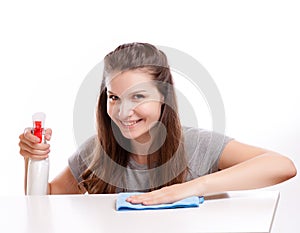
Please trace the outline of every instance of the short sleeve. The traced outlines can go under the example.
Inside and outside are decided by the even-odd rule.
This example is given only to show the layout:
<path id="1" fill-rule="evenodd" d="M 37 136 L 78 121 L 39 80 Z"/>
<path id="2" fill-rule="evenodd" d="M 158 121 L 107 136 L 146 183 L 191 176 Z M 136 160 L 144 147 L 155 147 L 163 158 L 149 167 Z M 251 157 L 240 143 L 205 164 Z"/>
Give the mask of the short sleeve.
<path id="1" fill-rule="evenodd" d="M 184 131 L 185 148 L 188 161 L 189 173 L 188 180 L 197 178 L 198 177 L 218 171 L 218 165 L 220 157 L 225 147 L 233 138 L 227 136 L 216 132 L 197 128 L 192 128 L 184 127 Z"/>
<path id="2" fill-rule="evenodd" d="M 82 181 L 81 175 L 87 168 L 88 167 L 91 156 L 92 153 L 95 147 L 95 142 L 96 136 L 93 136 L 86 140 L 68 160 L 69 167 L 73 175 L 78 182 L 78 183 Z"/>

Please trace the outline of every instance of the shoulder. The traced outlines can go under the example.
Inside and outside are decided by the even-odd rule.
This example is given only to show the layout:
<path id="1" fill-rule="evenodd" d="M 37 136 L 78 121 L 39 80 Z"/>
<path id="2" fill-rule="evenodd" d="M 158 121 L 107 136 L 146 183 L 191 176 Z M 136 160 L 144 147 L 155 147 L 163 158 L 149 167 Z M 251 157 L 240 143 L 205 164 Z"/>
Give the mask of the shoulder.
<path id="1" fill-rule="evenodd" d="M 198 159 L 206 157 L 214 157 L 218 158 L 227 144 L 233 139 L 224 134 L 209 130 L 198 128 L 187 127 L 183 127 L 183 137 L 185 149 L 188 157 L 192 157 L 196 156 Z"/>
<path id="2" fill-rule="evenodd" d="M 199 143 L 204 144 L 227 144 L 232 138 L 229 137 L 224 134 L 220 133 L 210 130 L 199 128 L 189 127 L 185 127 L 185 125 L 182 129 L 184 140 L 186 145 L 188 146 L 195 143 L 199 146 Z"/>
<path id="3" fill-rule="evenodd" d="M 88 138 L 84 143 L 80 145 L 73 155 L 68 159 L 68 164 L 71 171 L 71 172 L 77 181 L 80 182 L 82 181 L 81 175 L 83 171 L 87 168 L 92 158 L 92 154 L 94 150 L 96 145 L 96 141 L 97 137 L 95 136 L 91 136 L 93 137 Z"/>
<path id="4" fill-rule="evenodd" d="M 199 137 L 199 136 L 203 137 L 207 136 L 210 132 L 210 131 L 200 128 L 192 127 L 188 127 L 184 126 L 183 125 L 182 130 L 184 137 L 191 137 L 195 136 Z"/>
<path id="5" fill-rule="evenodd" d="M 78 152 L 87 152 L 94 149 L 96 144 L 97 137 L 98 136 L 94 135 L 92 136 L 82 143 L 78 148 Z"/>
<path id="6" fill-rule="evenodd" d="M 186 154 L 190 171 L 190 175 L 189 179 L 191 179 L 214 172 L 218 171 L 218 161 L 223 150 L 229 141 L 233 139 L 223 134 L 219 133 L 209 130 L 198 128 L 187 127 L 183 127 L 182 130 L 183 130 L 184 144 Z"/>
<path id="7" fill-rule="evenodd" d="M 72 160 L 76 160 L 81 161 L 86 159 L 91 155 L 94 150 L 96 146 L 96 142 L 97 136 L 95 135 L 93 135 L 80 145 L 75 152 L 69 159 L 69 161 Z"/>

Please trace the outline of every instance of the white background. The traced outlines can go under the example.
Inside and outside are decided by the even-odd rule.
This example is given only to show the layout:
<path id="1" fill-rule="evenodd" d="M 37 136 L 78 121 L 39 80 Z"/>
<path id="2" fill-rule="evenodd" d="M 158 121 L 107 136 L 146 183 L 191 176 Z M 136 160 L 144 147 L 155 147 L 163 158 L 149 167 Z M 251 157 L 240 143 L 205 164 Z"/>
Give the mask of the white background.
<path id="1" fill-rule="evenodd" d="M 300 5 L 295 1 L 154 1 L 143 2 L 139 1 L 88 1 L 13 1 L 0 2 L 0 74 L 1 128 L 0 141 L 1 145 L 0 168 L 1 185 L 0 190 L 1 195 L 23 195 L 23 160 L 19 154 L 18 137 L 25 127 L 31 126 L 31 114 L 37 111 L 44 111 L 47 115 L 46 125 L 54 130 L 51 145 L 51 179 L 67 165 L 67 159 L 77 147 L 73 134 L 73 109 L 77 91 L 88 72 L 109 52 L 120 44 L 137 41 L 172 47 L 185 52 L 197 59 L 208 71 L 216 83 L 223 98 L 226 114 L 226 134 L 244 142 L 274 150 L 289 156 L 299 166 L 300 111 L 299 107 L 300 49 Z M 281 197 L 272 232 L 295 232 L 300 226 L 298 219 L 300 189 L 299 175 L 288 182 L 269 188 L 279 190 Z"/>

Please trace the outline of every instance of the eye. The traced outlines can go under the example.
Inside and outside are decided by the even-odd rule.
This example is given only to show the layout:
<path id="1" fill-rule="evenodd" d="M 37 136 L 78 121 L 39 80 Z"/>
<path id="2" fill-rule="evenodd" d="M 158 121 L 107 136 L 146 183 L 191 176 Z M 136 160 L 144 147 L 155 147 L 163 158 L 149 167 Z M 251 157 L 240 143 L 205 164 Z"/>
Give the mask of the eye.
<path id="1" fill-rule="evenodd" d="M 108 97 L 110 101 L 115 101 L 119 100 L 119 97 L 115 95 L 109 95 Z"/>
<path id="2" fill-rule="evenodd" d="M 133 99 L 136 100 L 140 100 L 145 98 L 145 96 L 141 94 L 135 94 L 134 96 L 133 94 Z"/>

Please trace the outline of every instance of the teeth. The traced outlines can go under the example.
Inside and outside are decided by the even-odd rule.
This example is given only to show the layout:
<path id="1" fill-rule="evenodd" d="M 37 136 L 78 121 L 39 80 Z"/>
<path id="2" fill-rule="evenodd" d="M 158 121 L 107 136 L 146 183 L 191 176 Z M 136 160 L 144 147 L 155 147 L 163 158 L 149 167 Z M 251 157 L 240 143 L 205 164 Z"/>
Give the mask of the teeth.
<path id="1" fill-rule="evenodd" d="M 127 126 L 131 126 L 137 123 L 137 121 L 132 121 L 130 122 L 122 122 L 123 125 Z"/>

